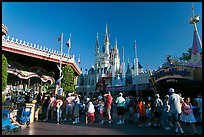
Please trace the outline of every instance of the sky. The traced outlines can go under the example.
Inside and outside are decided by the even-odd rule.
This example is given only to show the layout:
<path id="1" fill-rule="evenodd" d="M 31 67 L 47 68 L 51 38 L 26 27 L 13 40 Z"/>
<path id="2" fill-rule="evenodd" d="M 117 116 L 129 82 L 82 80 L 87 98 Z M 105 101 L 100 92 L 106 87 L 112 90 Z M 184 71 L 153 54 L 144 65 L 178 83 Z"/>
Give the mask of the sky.
<path id="1" fill-rule="evenodd" d="M 68 53 L 68 49 L 65 43 L 69 38 L 71 32 L 71 42 L 70 55 L 75 55 L 76 63 L 80 54 L 81 62 L 79 66 L 82 70 L 89 69 L 94 65 L 96 40 L 96 34 L 98 33 L 100 48 L 101 53 L 105 37 L 106 22 L 108 25 L 108 30 L 110 37 L 110 47 L 115 47 L 115 41 L 117 38 L 118 48 L 122 64 L 122 47 L 124 46 L 126 66 L 129 58 L 130 64 L 133 64 L 134 54 L 134 42 L 136 39 L 137 53 L 138 59 L 144 70 L 146 70 L 148 64 L 151 70 L 154 70 L 163 64 L 167 55 L 171 55 L 179 58 L 179 57 L 191 47 L 193 42 L 193 25 L 188 22 L 189 17 L 192 16 L 192 2 L 2 2 L 2 23 L 6 25 L 8 29 L 8 36 L 16 38 L 51 49 L 60 51 L 60 43 L 57 38 L 63 33 L 63 53 Z M 197 25 L 200 36 L 202 40 L 202 2 L 193 2 L 195 15 L 200 15 L 200 21 Z"/>

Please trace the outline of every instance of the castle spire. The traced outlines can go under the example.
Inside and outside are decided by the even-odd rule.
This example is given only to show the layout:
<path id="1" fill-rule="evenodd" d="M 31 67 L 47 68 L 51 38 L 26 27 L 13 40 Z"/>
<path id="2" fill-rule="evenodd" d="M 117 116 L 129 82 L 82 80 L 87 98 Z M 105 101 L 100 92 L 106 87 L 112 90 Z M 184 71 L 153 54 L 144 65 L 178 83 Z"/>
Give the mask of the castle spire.
<path id="1" fill-rule="evenodd" d="M 106 22 L 106 30 L 105 39 L 108 43 L 109 42 L 109 38 L 108 29 L 108 24 Z"/>
<path id="2" fill-rule="evenodd" d="M 115 40 L 115 49 L 117 49 L 117 37 Z"/>
<path id="3" fill-rule="evenodd" d="M 103 52 L 105 52 L 108 56 L 109 52 L 109 46 L 110 44 L 108 30 L 108 25 L 106 22 L 106 30 L 104 43 Z"/>
<path id="4" fill-rule="evenodd" d="M 96 48 L 99 48 L 99 44 L 98 37 L 98 33 L 97 31 L 96 42 Z"/>

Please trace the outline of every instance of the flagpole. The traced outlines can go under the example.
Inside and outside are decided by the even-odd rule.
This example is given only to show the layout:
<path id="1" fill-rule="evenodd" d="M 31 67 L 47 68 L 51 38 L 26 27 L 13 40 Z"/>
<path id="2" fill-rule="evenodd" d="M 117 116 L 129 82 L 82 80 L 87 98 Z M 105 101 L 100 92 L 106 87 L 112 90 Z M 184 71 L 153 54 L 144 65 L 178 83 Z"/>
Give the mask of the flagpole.
<path id="1" fill-rule="evenodd" d="M 61 35 L 60 48 L 60 70 L 62 69 L 62 55 L 63 41 L 63 32 Z M 58 76 L 61 77 L 62 75 L 62 71 L 60 71 L 60 75 Z M 61 82 L 60 80 L 59 85 L 61 88 Z"/>
<path id="2" fill-rule="evenodd" d="M 68 58 L 69 60 L 69 55 L 71 44 L 71 32 L 70 34 L 69 41 L 68 54 Z"/>

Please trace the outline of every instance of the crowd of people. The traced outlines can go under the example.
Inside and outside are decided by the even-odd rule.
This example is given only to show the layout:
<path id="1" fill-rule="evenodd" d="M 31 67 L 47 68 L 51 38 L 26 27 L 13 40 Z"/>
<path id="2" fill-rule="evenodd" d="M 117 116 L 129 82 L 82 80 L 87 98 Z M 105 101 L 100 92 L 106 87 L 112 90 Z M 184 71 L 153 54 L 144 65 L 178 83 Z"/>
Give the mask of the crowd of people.
<path id="1" fill-rule="evenodd" d="M 119 125 L 136 123 L 138 127 L 161 127 L 167 130 L 171 129 L 174 125 L 175 129 L 175 133 L 185 134 L 180 122 L 183 122 L 192 126 L 193 132 L 194 134 L 198 134 L 194 123 L 197 121 L 194 115 L 194 111 L 193 107 L 197 107 L 201 121 L 202 119 L 202 97 L 200 94 L 197 99 L 197 106 L 192 106 L 190 97 L 182 97 L 179 93 L 175 93 L 174 88 L 169 88 L 169 94 L 166 95 L 162 101 L 159 94 L 157 94 L 153 97 L 139 98 L 135 98 L 131 95 L 124 96 L 123 93 L 119 93 L 117 97 L 112 97 L 110 90 L 104 94 L 88 94 L 90 95 L 83 94 L 71 93 L 67 93 L 65 97 L 55 94 L 43 94 L 39 93 L 26 101 L 30 102 L 35 103 L 36 109 L 39 109 L 39 119 L 45 121 L 55 121 L 58 125 L 64 122 L 70 121 L 74 124 L 80 123 L 80 121 L 85 121 L 86 124 L 92 124 L 98 123 L 102 124 L 106 123 L 110 124 L 114 122 Z M 117 117 L 113 117 L 113 113 L 117 110 Z M 86 120 L 82 120 L 83 117 Z"/>

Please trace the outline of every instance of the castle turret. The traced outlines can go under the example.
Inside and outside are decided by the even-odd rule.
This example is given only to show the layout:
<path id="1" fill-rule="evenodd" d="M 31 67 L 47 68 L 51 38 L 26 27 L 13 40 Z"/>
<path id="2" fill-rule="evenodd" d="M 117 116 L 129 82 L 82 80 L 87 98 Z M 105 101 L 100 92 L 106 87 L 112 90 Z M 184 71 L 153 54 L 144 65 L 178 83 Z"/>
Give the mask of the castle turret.
<path id="1" fill-rule="evenodd" d="M 106 31 L 105 36 L 104 45 L 105 49 L 104 47 L 105 51 L 104 52 L 109 55 L 109 46 L 110 44 L 108 30 L 108 26 L 106 22 Z"/>
<path id="2" fill-rule="evenodd" d="M 110 67 L 109 58 L 109 45 L 110 45 L 108 33 L 108 26 L 106 23 L 106 30 L 104 43 L 102 49 L 101 58 L 101 62 L 100 63 L 101 67 L 106 68 L 104 67 L 109 68 Z"/>
<path id="3" fill-rule="evenodd" d="M 114 59 L 114 65 L 115 63 L 114 67 L 116 68 L 114 68 L 117 74 L 118 72 L 119 74 L 120 64 L 120 60 L 118 48 L 117 42 L 117 38 L 115 42 L 115 46 Z"/>

